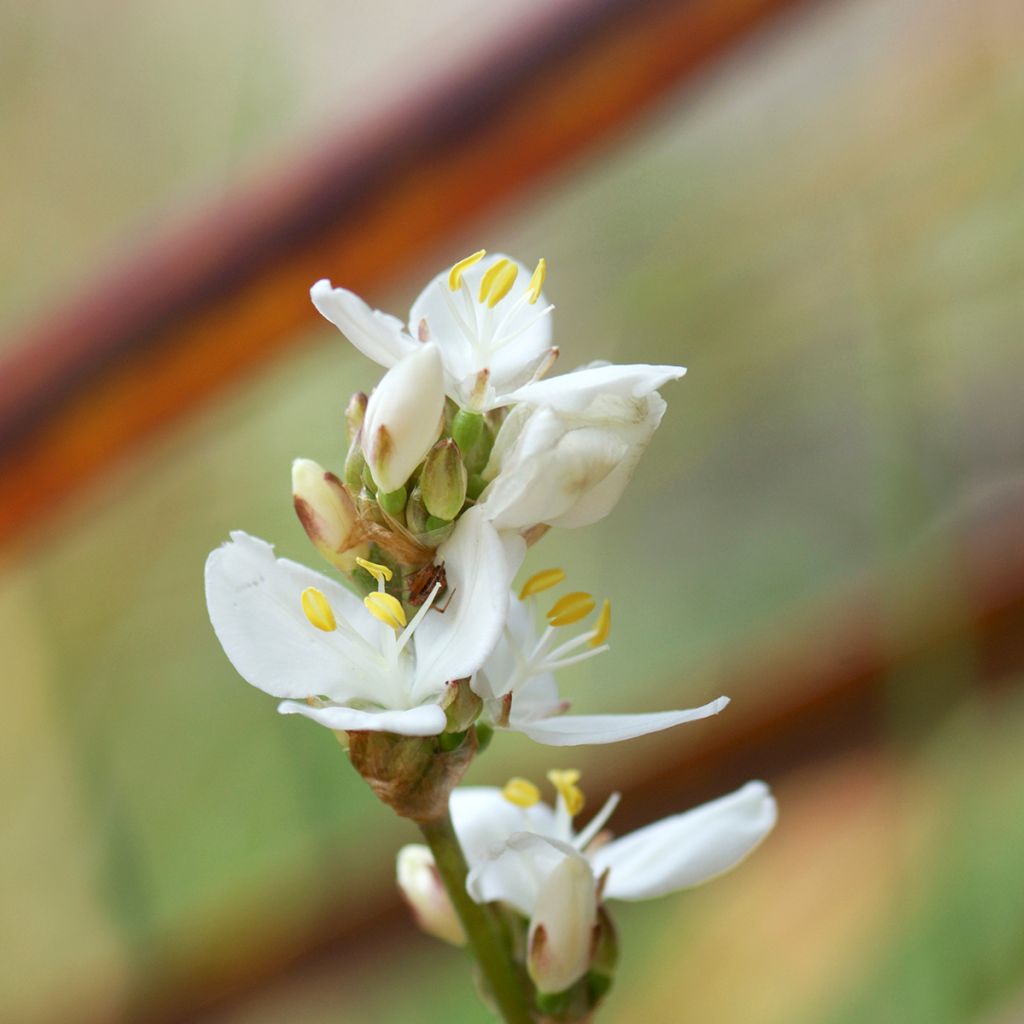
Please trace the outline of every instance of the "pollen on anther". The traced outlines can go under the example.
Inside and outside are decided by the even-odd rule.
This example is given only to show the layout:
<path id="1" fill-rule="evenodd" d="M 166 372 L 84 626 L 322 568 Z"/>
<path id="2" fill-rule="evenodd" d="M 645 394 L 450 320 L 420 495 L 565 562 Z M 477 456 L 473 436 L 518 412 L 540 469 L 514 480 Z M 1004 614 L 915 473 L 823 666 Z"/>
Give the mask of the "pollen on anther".
<path id="1" fill-rule="evenodd" d="M 393 577 L 393 571 L 388 567 L 357 556 L 355 560 L 357 564 L 373 576 L 378 583 L 383 582 L 390 582 Z"/>
<path id="2" fill-rule="evenodd" d="M 544 282 L 546 275 L 546 259 L 540 258 L 527 288 L 527 292 L 528 302 L 532 305 L 538 301 Z"/>
<path id="3" fill-rule="evenodd" d="M 451 291 L 457 291 L 461 284 L 461 278 L 464 271 L 478 262 L 486 255 L 486 250 L 481 249 L 454 264 L 450 270 L 448 278 L 448 284 Z"/>
<path id="4" fill-rule="evenodd" d="M 576 623 L 591 613 L 596 605 L 594 598 L 586 592 L 575 592 L 562 596 L 547 613 L 547 618 L 550 626 L 559 627 Z"/>
<path id="5" fill-rule="evenodd" d="M 512 777 L 502 789 L 502 794 L 506 800 L 515 805 L 524 808 L 532 807 L 540 801 L 540 792 L 537 786 L 528 780 L 520 777 Z"/>
<path id="6" fill-rule="evenodd" d="M 337 625 L 333 609 L 324 594 L 315 587 L 308 587 L 301 593 L 301 603 L 304 613 L 311 624 L 318 629 L 325 632 L 333 632 Z"/>
<path id="7" fill-rule="evenodd" d="M 364 604 L 374 617 L 395 629 L 404 628 L 407 624 L 406 614 L 400 602 L 394 596 L 381 591 L 371 593 L 364 598 Z"/>
<path id="8" fill-rule="evenodd" d="M 581 774 L 579 770 L 573 769 L 558 770 L 554 769 L 547 773 L 547 777 L 560 796 L 570 816 L 574 816 L 581 811 L 585 803 L 585 797 L 578 784 Z"/>
<path id="9" fill-rule="evenodd" d="M 562 582 L 566 577 L 565 571 L 560 568 L 548 568 L 533 574 L 523 585 L 519 593 L 519 599 L 524 600 L 529 597 L 547 590 Z"/>
<path id="10" fill-rule="evenodd" d="M 588 646 L 593 648 L 603 645 L 607 640 L 610 633 L 611 623 L 611 616 L 610 601 L 605 599 L 595 625 L 593 634 L 588 642 Z"/>
<path id="11" fill-rule="evenodd" d="M 486 272 L 481 280 L 479 295 L 479 301 L 487 304 L 491 309 L 506 296 L 512 287 L 518 275 L 518 266 L 507 258 L 503 258 L 496 261 Z"/>

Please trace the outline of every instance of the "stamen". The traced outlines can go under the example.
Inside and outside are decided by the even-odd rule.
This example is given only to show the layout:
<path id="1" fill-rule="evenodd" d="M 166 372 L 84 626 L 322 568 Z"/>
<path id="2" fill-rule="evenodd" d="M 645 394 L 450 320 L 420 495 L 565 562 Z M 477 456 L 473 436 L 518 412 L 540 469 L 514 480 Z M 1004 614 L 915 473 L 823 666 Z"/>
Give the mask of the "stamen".
<path id="1" fill-rule="evenodd" d="M 518 275 L 518 266 L 505 257 L 494 263 L 483 276 L 481 282 L 478 301 L 487 304 L 488 308 L 493 309 L 510 291 Z"/>
<path id="2" fill-rule="evenodd" d="M 486 250 L 482 249 L 468 256 L 454 264 L 449 272 L 448 283 L 450 289 L 453 293 L 459 289 L 463 272 L 477 263 L 486 255 Z"/>
<path id="3" fill-rule="evenodd" d="M 573 845 L 579 850 L 584 851 L 605 825 L 618 805 L 620 798 L 620 794 L 616 792 L 611 794 L 601 809 L 582 831 L 574 838 Z"/>
<path id="4" fill-rule="evenodd" d="M 546 275 L 546 260 L 541 258 L 538 263 L 529 283 L 527 289 L 528 302 L 532 305 L 538 301 Z"/>
<path id="5" fill-rule="evenodd" d="M 357 564 L 373 576 L 378 583 L 389 582 L 393 579 L 393 571 L 388 567 L 357 556 L 355 560 Z"/>
<path id="6" fill-rule="evenodd" d="M 558 792 L 569 815 L 573 817 L 581 811 L 585 803 L 584 794 L 577 784 L 581 776 L 581 771 L 574 769 L 566 770 L 552 770 L 547 773 L 547 778 Z"/>
<path id="7" fill-rule="evenodd" d="M 591 648 L 603 645 L 607 640 L 610 633 L 611 623 L 611 618 L 610 601 L 605 599 L 595 625 L 594 631 L 588 643 Z"/>
<path id="8" fill-rule="evenodd" d="M 311 624 L 318 629 L 325 632 L 332 632 L 336 629 L 337 623 L 332 607 L 323 593 L 315 587 L 308 587 L 301 593 L 301 603 L 304 613 Z"/>
<path id="9" fill-rule="evenodd" d="M 522 600 L 551 588 L 562 582 L 566 577 L 565 571 L 560 568 L 549 568 L 533 574 L 524 584 L 519 594 L 519 599 Z"/>
<path id="10" fill-rule="evenodd" d="M 374 617 L 397 630 L 406 626 L 407 622 L 405 612 L 401 604 L 394 596 L 382 591 L 376 591 L 364 597 L 364 604 Z"/>
<path id="11" fill-rule="evenodd" d="M 547 617 L 551 626 L 558 627 L 572 624 L 579 621 L 591 613 L 595 607 L 594 598 L 590 594 L 583 592 L 575 592 L 562 596 L 547 613 Z"/>
<path id="12" fill-rule="evenodd" d="M 540 801 L 540 792 L 537 786 L 528 780 L 520 777 L 513 777 L 506 784 L 502 790 L 502 794 L 506 800 L 515 805 L 524 808 L 532 807 Z"/>

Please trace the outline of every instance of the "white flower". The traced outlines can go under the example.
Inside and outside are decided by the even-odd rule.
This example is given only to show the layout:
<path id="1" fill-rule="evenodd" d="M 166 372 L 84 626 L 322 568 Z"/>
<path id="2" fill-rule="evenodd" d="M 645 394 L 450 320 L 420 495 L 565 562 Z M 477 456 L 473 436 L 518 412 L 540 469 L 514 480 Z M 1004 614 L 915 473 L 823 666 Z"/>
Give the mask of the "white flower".
<path id="1" fill-rule="evenodd" d="M 448 394 L 462 407 L 481 412 L 507 404 L 509 393 L 541 376 L 550 367 L 558 351 L 551 347 L 550 310 L 541 291 L 546 268 L 542 259 L 533 272 L 520 263 L 498 253 L 485 260 L 483 250 L 463 260 L 431 281 L 412 305 L 408 330 L 399 319 L 371 308 L 352 292 L 332 286 L 328 280 L 317 281 L 310 290 L 313 303 L 323 316 L 340 329 L 358 350 L 384 367 L 392 367 L 426 341 L 436 343 L 441 353 Z"/>
<path id="2" fill-rule="evenodd" d="M 441 704 L 449 682 L 472 675 L 493 648 L 505 620 L 509 582 L 522 550 L 505 544 L 481 514 L 472 509 L 461 518 L 449 540 L 437 550 L 445 565 L 450 601 L 443 615 L 432 610 L 437 585 L 408 624 L 400 603 L 384 590 L 385 569 L 374 567 L 381 588 L 363 601 L 333 580 L 286 559 L 275 559 L 271 545 L 240 532 L 209 556 L 206 568 L 206 597 L 213 627 L 232 664 L 251 685 L 284 700 L 278 708 L 283 714 L 302 714 L 334 730 L 374 730 L 414 736 L 437 735 L 447 724 Z"/>
<path id="3" fill-rule="evenodd" d="M 430 450 L 440 433 L 445 396 L 442 365 L 437 345 L 419 345 L 386 373 L 369 398 L 361 430 L 363 454 L 376 484 L 385 493 L 395 491 L 402 487 Z"/>
<path id="4" fill-rule="evenodd" d="M 559 792 L 556 809 L 539 802 L 537 787 L 516 779 L 503 789 L 473 786 L 454 790 L 450 804 L 454 826 L 470 867 L 467 889 L 476 902 L 503 901 L 529 920 L 528 969 L 541 992 L 561 992 L 584 974 L 589 966 L 598 908 L 602 900 L 642 900 L 697 886 L 733 868 L 747 856 L 773 828 L 777 815 L 775 802 L 764 782 L 752 781 L 731 794 L 610 841 L 602 831 L 619 800 L 615 793 L 581 832 L 574 831 L 572 820 L 584 803 L 576 771 L 548 773 Z"/>
<path id="5" fill-rule="evenodd" d="M 571 705 L 560 697 L 554 674 L 557 670 L 606 652 L 611 622 L 610 602 L 605 601 L 594 625 L 568 640 L 558 642 L 566 627 L 581 621 L 597 607 L 591 595 L 579 591 L 564 596 L 548 610 L 546 627 L 539 636 L 535 624 L 535 596 L 562 582 L 566 574 L 558 568 L 535 573 L 509 602 L 508 617 L 501 637 L 471 685 L 484 702 L 484 716 L 496 727 L 521 732 L 540 743 L 555 746 L 567 746 L 619 742 L 718 714 L 730 701 L 724 695 L 698 708 L 659 712 L 626 714 L 564 715 Z"/>
<path id="6" fill-rule="evenodd" d="M 466 935 L 447 893 L 429 848 L 420 844 L 410 844 L 400 850 L 397 860 L 397 882 L 420 927 L 427 933 L 454 945 L 461 946 L 466 944 Z"/>
<path id="7" fill-rule="evenodd" d="M 589 525 L 606 516 L 621 497 L 642 454 L 660 422 L 666 406 L 656 388 L 686 373 L 683 367 L 636 365 L 596 365 L 525 386 L 508 397 L 515 405 L 499 431 L 483 478 L 491 482 L 481 496 L 481 504 L 500 529 L 526 529 L 538 523 L 566 527 Z"/>

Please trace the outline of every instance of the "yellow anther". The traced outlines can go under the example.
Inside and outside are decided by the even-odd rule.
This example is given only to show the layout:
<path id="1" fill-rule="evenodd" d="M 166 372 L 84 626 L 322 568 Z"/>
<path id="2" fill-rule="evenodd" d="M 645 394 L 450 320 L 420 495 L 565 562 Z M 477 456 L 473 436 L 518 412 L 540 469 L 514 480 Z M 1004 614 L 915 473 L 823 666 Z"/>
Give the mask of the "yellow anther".
<path id="1" fill-rule="evenodd" d="M 611 616 L 610 601 L 605 599 L 595 625 L 594 633 L 588 643 L 591 648 L 600 646 L 606 642 L 610 633 L 611 623 Z"/>
<path id="2" fill-rule="evenodd" d="M 481 249 L 454 264 L 450 270 L 448 278 L 448 284 L 451 291 L 457 291 L 461 284 L 461 280 L 463 272 L 481 260 L 486 254 L 486 250 Z"/>
<path id="3" fill-rule="evenodd" d="M 560 796 L 570 816 L 573 817 L 581 811 L 585 803 L 585 796 L 577 784 L 581 776 L 580 771 L 575 769 L 552 770 L 547 773 L 547 777 Z"/>
<path id="4" fill-rule="evenodd" d="M 546 275 L 546 260 L 541 258 L 538 263 L 528 285 L 526 294 L 531 305 L 536 303 L 539 299 Z"/>
<path id="5" fill-rule="evenodd" d="M 407 621 L 405 612 L 400 602 L 394 596 L 381 591 L 371 593 L 364 598 L 364 603 L 366 607 L 376 618 L 395 629 L 405 628 Z"/>
<path id="6" fill-rule="evenodd" d="M 487 303 L 488 307 L 492 308 L 508 294 L 518 276 L 518 266 L 507 258 L 503 258 L 496 261 L 486 272 L 481 280 L 479 296 L 479 301 Z"/>
<path id="7" fill-rule="evenodd" d="M 390 582 L 393 577 L 393 571 L 388 567 L 357 556 L 355 560 L 357 565 L 361 567 L 373 576 L 377 582 Z"/>
<path id="8" fill-rule="evenodd" d="M 547 618 L 551 626 L 559 627 L 576 623 L 591 613 L 595 607 L 595 600 L 590 594 L 583 592 L 575 592 L 562 596 L 547 613 Z"/>
<path id="9" fill-rule="evenodd" d="M 336 627 L 336 620 L 332 607 L 323 593 L 315 587 L 308 587 L 301 593 L 301 605 L 308 620 L 316 628 L 325 632 L 333 632 Z"/>
<path id="10" fill-rule="evenodd" d="M 537 786 L 528 780 L 520 777 L 513 777 L 506 784 L 502 790 L 502 794 L 506 800 L 515 805 L 524 808 L 532 807 L 540 801 L 540 792 Z"/>
<path id="11" fill-rule="evenodd" d="M 538 572 L 531 576 L 524 584 L 519 594 L 519 599 L 522 600 L 551 588 L 562 582 L 566 577 L 565 571 L 560 568 L 549 568 Z"/>

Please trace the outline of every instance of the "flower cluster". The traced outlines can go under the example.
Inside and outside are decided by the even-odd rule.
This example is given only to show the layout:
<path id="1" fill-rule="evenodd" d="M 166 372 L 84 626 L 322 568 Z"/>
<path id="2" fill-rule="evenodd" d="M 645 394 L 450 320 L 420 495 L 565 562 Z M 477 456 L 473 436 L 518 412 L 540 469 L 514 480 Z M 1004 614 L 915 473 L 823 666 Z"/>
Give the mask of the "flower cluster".
<path id="1" fill-rule="evenodd" d="M 596 363 L 549 378 L 555 358 L 543 259 L 532 270 L 508 257 L 479 251 L 434 277 L 413 304 L 407 325 L 325 280 L 311 288 L 312 303 L 363 353 L 387 369 L 373 393 L 352 395 L 345 414 L 348 448 L 335 473 L 306 458 L 292 464 L 293 508 L 310 540 L 335 573 L 332 577 L 276 556 L 270 544 L 239 531 L 208 557 L 205 591 L 213 628 L 230 660 L 247 682 L 280 699 L 278 711 L 306 717 L 336 732 L 363 778 L 399 813 L 429 829 L 450 812 L 471 873 L 457 887 L 502 918 L 540 999 L 555 1000 L 559 1020 L 582 1019 L 591 1013 L 611 977 L 616 942 L 604 900 L 645 898 L 697 884 L 735 865 L 774 824 L 774 803 L 762 782 L 613 842 L 604 830 L 616 796 L 578 833 L 571 824 L 584 803 L 577 772 L 552 772 L 557 807 L 543 805 L 537 787 L 519 778 L 502 789 L 454 789 L 474 756 L 498 730 L 515 730 L 551 747 L 618 742 L 719 713 L 729 701 L 723 696 L 695 709 L 612 715 L 570 715 L 556 683 L 558 670 L 607 651 L 612 621 L 610 602 L 566 587 L 563 569 L 545 569 L 512 588 L 527 549 L 552 527 L 580 527 L 605 517 L 623 494 L 667 407 L 657 389 L 685 373 L 682 367 Z M 424 929 L 451 942 L 464 941 L 466 913 L 427 847 L 407 847 L 399 857 L 399 882 Z"/>

